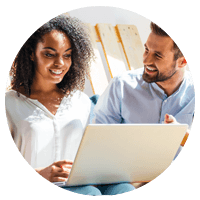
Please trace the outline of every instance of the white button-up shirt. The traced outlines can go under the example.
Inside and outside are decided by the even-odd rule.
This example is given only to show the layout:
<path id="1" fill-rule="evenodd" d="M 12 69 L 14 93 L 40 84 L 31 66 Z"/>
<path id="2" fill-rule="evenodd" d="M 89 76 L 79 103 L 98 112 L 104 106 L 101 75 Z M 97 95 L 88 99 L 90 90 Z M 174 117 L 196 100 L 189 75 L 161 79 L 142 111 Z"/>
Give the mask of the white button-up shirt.
<path id="1" fill-rule="evenodd" d="M 6 93 L 6 111 L 9 127 L 14 136 L 14 140 L 19 150 L 23 156 L 33 168 L 46 167 L 52 164 L 53 162 L 65 159 L 74 160 L 76 154 L 83 134 L 88 122 L 90 113 L 91 103 L 90 99 L 83 93 L 78 91 L 74 93 L 72 97 L 64 97 L 61 102 L 56 114 L 54 115 L 43 105 L 39 101 L 28 98 L 22 94 L 18 97 L 16 91 L 12 90 Z"/>

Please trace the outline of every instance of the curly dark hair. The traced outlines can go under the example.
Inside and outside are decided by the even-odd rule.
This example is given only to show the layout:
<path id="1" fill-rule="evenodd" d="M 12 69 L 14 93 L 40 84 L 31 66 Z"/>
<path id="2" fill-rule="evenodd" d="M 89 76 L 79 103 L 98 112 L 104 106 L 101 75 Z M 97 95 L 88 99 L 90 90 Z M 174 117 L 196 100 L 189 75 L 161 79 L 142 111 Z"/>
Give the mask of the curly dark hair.
<path id="1" fill-rule="evenodd" d="M 74 17 L 73 18 L 65 14 L 62 14 L 52 19 L 46 23 L 33 33 L 25 43 L 20 50 L 17 55 L 13 63 L 10 71 L 11 81 L 11 88 L 18 91 L 19 87 L 23 86 L 25 90 L 25 94 L 30 97 L 31 91 L 31 87 L 35 71 L 35 63 L 31 59 L 31 55 L 36 53 L 35 52 L 37 44 L 43 40 L 43 36 L 47 33 L 51 32 L 52 30 L 56 30 L 64 32 L 68 37 L 71 43 L 72 49 L 72 64 L 69 70 L 61 82 L 57 84 L 57 87 L 62 90 L 65 95 L 68 90 L 71 95 L 72 91 L 79 90 L 83 91 L 85 86 L 85 77 L 89 77 L 90 71 L 90 66 L 91 62 L 94 58 L 94 54 L 87 28 L 80 20 Z"/>

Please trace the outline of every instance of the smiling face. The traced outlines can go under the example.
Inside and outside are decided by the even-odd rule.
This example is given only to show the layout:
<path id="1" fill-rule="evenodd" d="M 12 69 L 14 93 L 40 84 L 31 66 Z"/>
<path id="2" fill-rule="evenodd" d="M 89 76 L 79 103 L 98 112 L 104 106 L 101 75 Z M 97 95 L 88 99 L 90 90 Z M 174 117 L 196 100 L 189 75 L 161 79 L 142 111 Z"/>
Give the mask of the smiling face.
<path id="1" fill-rule="evenodd" d="M 174 59 L 174 55 L 173 44 L 174 46 L 173 40 L 169 37 L 156 35 L 155 33 L 151 33 L 149 36 L 147 41 L 145 45 L 145 51 L 143 55 L 144 70 L 143 77 L 144 80 L 149 83 L 152 82 L 160 82 L 167 81 L 173 78 L 177 71 L 178 70 L 177 63 Z"/>
<path id="2" fill-rule="evenodd" d="M 68 71 L 72 63 L 71 56 L 72 52 L 71 45 L 70 41 L 66 34 L 60 31 L 54 30 L 50 31 L 52 32 L 46 34 L 42 37 L 42 41 L 38 43 L 36 47 L 35 56 L 32 56 L 33 61 L 34 59 L 35 65 L 35 73 L 34 80 L 41 83 L 45 84 L 49 84 L 51 83 L 56 84 L 60 83 L 65 75 Z"/>

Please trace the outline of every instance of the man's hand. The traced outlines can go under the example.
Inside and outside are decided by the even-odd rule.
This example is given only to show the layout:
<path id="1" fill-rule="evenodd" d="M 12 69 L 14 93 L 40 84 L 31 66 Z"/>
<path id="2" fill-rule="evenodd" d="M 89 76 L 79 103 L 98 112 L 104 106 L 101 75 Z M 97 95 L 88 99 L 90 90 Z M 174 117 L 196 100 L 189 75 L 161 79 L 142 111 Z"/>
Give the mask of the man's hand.
<path id="1" fill-rule="evenodd" d="M 45 168 L 35 169 L 39 174 L 51 182 L 54 182 L 67 181 L 67 179 L 71 170 L 73 162 L 68 160 L 61 160 L 63 161 L 59 161 L 55 162 L 51 165 Z"/>
<path id="2" fill-rule="evenodd" d="M 166 114 L 165 116 L 164 123 L 167 124 L 173 123 L 174 124 L 178 124 L 178 123 L 175 118 L 176 117 L 171 116 L 173 115 Z"/>

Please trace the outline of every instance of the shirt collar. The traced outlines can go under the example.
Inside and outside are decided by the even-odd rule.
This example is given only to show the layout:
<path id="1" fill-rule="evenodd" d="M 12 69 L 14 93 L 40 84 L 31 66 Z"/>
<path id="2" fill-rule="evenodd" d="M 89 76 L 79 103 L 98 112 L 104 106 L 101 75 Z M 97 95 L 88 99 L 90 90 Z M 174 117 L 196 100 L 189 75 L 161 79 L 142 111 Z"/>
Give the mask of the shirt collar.
<path id="1" fill-rule="evenodd" d="M 160 98 L 164 99 L 168 98 L 167 94 L 165 93 L 163 89 L 158 86 L 155 82 L 151 83 L 150 84 L 152 88 L 155 92 Z M 175 95 L 180 92 L 183 87 L 184 87 L 185 83 L 185 76 L 179 88 L 171 95 L 170 96 L 170 97 Z"/>
<path id="2" fill-rule="evenodd" d="M 154 91 L 157 95 L 158 96 L 162 99 L 166 99 L 167 98 L 167 94 L 165 94 L 164 90 L 158 86 L 155 82 L 149 84 L 151 85 L 151 86 Z"/>

